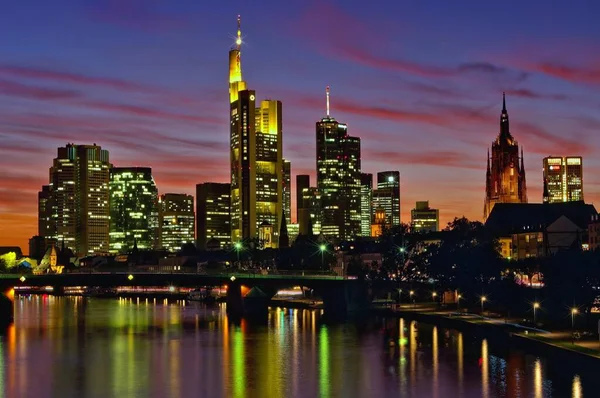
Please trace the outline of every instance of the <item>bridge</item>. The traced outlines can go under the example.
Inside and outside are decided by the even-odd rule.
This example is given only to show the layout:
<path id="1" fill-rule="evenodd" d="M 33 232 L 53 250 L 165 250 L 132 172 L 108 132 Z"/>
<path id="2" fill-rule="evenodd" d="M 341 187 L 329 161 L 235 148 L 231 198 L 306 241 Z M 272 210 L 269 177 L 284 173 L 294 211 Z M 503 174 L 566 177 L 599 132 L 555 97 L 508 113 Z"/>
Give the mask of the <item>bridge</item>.
<path id="1" fill-rule="evenodd" d="M 64 287 L 77 286 L 111 287 L 128 286 L 163 286 L 192 287 L 227 286 L 227 311 L 233 316 L 259 312 L 266 312 L 269 301 L 279 290 L 295 286 L 302 286 L 314 290 L 322 299 L 325 312 L 330 316 L 343 317 L 362 311 L 368 306 L 367 290 L 365 282 L 346 277 L 306 272 L 265 274 L 233 272 L 229 273 L 187 273 L 183 272 L 163 273 L 119 271 L 121 272 L 76 272 L 61 274 L 22 275 L 18 274 L 0 274 L 0 289 L 6 293 L 16 286 L 27 286 L 38 287 L 51 286 L 56 291 L 61 291 Z M 12 302 L 9 315 L 7 300 L 0 300 L 0 321 L 12 316 Z M 247 293 L 255 287 L 259 288 L 260 295 Z"/>

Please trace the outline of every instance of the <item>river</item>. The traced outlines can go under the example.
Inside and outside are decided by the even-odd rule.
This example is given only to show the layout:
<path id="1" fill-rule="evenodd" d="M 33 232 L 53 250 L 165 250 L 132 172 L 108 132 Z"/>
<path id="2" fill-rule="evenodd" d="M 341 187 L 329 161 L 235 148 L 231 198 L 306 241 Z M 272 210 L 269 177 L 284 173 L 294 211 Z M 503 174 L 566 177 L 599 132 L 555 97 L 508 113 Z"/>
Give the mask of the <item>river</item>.
<path id="1" fill-rule="evenodd" d="M 324 324 L 321 310 L 271 309 L 266 324 L 255 324 L 244 321 L 235 326 L 227 318 L 224 305 L 209 307 L 197 304 L 140 299 L 97 299 L 69 297 L 33 296 L 15 298 L 15 323 L 6 330 L 0 342 L 0 398 L 87 397 L 303 397 L 537 397 L 569 397 L 598 396 L 596 388 L 584 375 L 575 374 L 570 367 L 503 347 L 494 347 L 492 343 L 456 331 L 400 319 L 375 319 L 362 324 Z"/>

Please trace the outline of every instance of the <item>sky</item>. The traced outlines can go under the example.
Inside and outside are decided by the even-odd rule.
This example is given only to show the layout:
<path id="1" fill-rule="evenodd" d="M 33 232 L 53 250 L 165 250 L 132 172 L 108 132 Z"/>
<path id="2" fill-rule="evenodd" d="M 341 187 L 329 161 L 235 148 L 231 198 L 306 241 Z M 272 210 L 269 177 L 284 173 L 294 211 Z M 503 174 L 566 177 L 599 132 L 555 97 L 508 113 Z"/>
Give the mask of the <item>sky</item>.
<path id="1" fill-rule="evenodd" d="M 429 200 L 432 207 L 440 209 L 441 226 L 459 216 L 482 219 L 487 150 L 498 133 L 503 90 L 506 94 L 512 134 L 524 150 L 529 202 L 542 202 L 542 158 L 549 155 L 580 155 L 584 157 L 584 195 L 587 203 L 600 203 L 600 23 L 600 2 L 504 1 L 500 2 L 427 0 L 422 1 L 294 0 L 280 1 L 109 0 L 24 0 L 3 3 L 0 18 L 0 246 L 17 245 L 27 251 L 27 240 L 37 233 L 37 193 L 48 180 L 48 171 L 59 145 L 96 143 L 109 151 L 114 166 L 151 166 L 160 193 L 175 192 L 194 194 L 196 183 L 229 181 L 228 52 L 234 41 L 237 14 L 242 15 L 242 64 L 244 79 L 260 99 L 280 99 L 283 104 L 283 156 L 292 162 L 292 174 L 310 174 L 315 185 L 315 122 L 325 115 L 325 86 L 331 86 L 331 115 L 348 126 L 350 134 L 362 138 L 362 172 L 400 170 L 402 221 L 408 222 L 416 200 Z"/>

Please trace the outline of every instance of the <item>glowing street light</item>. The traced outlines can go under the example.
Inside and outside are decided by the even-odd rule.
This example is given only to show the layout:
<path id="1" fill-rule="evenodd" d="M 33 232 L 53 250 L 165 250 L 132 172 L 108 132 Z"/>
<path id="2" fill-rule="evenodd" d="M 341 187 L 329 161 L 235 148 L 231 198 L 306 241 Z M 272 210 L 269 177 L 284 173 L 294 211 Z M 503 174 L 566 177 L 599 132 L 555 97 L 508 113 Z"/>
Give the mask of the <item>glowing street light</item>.
<path id="1" fill-rule="evenodd" d="M 410 290 L 409 294 L 410 298 L 413 303 L 413 305 L 416 309 L 416 302 L 415 302 L 413 297 L 415 293 L 413 290 Z"/>
<path id="2" fill-rule="evenodd" d="M 237 260 L 239 266 L 240 260 L 240 252 L 243 248 L 243 247 L 242 243 L 238 241 L 234 245 L 234 247 L 237 253 Z"/>
<path id="3" fill-rule="evenodd" d="M 236 278 L 233 274 L 230 278 L 231 282 L 233 282 L 237 279 Z"/>
<path id="4" fill-rule="evenodd" d="M 437 294 L 438 293 L 434 291 L 433 293 L 432 291 L 432 301 L 436 302 L 434 301 L 436 301 Z"/>
<path id="5" fill-rule="evenodd" d="M 534 324 L 534 327 L 537 323 L 536 322 L 536 311 L 540 306 L 541 305 L 537 302 L 534 302 L 533 305 Z"/>
<path id="6" fill-rule="evenodd" d="M 129 281 L 132 281 L 134 278 L 135 277 L 131 274 L 129 274 L 127 278 Z"/>
<path id="7" fill-rule="evenodd" d="M 320 244 L 322 245 L 319 245 L 319 249 L 321 253 L 322 265 L 322 270 L 324 270 L 324 253 L 326 252 L 327 248 L 328 247 L 324 244 Z"/>
<path id="8" fill-rule="evenodd" d="M 572 342 L 574 345 L 574 316 L 579 313 L 577 308 L 573 308 L 571 309 L 572 327 Z"/>
<path id="9" fill-rule="evenodd" d="M 483 316 L 484 308 L 484 303 L 487 299 L 486 296 L 481 296 L 481 300 L 480 298 L 481 304 L 481 313 Z"/>
<path id="10" fill-rule="evenodd" d="M 18 279 L 22 282 L 25 282 L 26 278 L 25 276 L 22 276 Z"/>
<path id="11" fill-rule="evenodd" d="M 458 294 L 457 297 L 457 311 L 460 312 L 460 300 L 462 299 L 462 295 L 460 294 Z"/>

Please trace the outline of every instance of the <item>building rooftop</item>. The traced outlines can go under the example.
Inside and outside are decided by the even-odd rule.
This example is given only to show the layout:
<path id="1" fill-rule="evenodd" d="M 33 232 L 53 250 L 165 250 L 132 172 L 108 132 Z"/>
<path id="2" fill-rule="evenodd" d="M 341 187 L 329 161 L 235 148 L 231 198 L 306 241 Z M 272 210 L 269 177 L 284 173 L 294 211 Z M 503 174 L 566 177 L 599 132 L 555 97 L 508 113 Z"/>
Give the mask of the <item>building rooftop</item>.
<path id="1" fill-rule="evenodd" d="M 586 204 L 582 201 L 571 201 L 573 202 L 549 203 L 499 203 L 494 206 L 484 226 L 489 228 L 497 235 L 502 235 L 525 231 L 539 231 L 563 216 L 566 217 L 582 229 L 586 229 L 592 217 L 598 214 L 594 206 L 590 204 Z"/>

